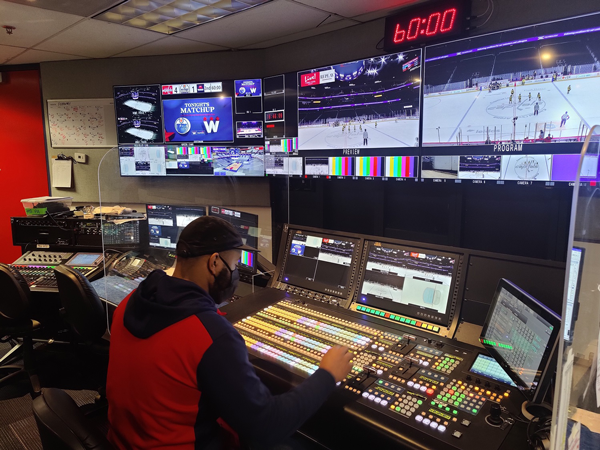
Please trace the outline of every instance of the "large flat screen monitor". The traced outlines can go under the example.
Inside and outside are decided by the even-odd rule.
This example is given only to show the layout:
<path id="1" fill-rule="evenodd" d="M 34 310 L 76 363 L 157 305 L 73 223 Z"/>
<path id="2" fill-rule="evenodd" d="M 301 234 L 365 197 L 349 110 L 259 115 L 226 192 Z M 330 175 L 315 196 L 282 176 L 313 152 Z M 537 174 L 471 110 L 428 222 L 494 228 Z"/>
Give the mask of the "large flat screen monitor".
<path id="1" fill-rule="evenodd" d="M 259 230 L 258 226 L 259 222 L 259 217 L 258 215 L 219 206 L 210 206 L 209 211 L 209 215 L 218 217 L 232 224 L 241 236 L 245 244 L 254 248 L 258 248 L 258 242 Z"/>
<path id="2" fill-rule="evenodd" d="M 117 129 L 117 143 L 122 144 L 149 143 L 163 143 L 163 126 L 160 99 L 160 85 L 141 85 L 139 86 L 114 86 L 114 100 Z"/>
<path id="3" fill-rule="evenodd" d="M 298 138 L 300 150 L 358 148 L 384 148 L 411 147 L 418 143 L 419 129 L 421 49 L 381 56 L 298 72 Z"/>
<path id="4" fill-rule="evenodd" d="M 600 92 L 597 88 L 600 68 L 597 57 L 600 44 L 599 15 L 582 17 L 514 29 L 427 47 L 425 51 L 423 117 L 423 131 L 422 142 L 424 146 L 551 143 L 582 141 L 591 125 L 598 123 L 599 115 L 597 105 L 600 101 Z"/>
<path id="5" fill-rule="evenodd" d="M 550 364 L 560 330 L 561 318 L 529 294 L 505 279 L 501 279 L 498 285 L 480 336 L 480 341 L 527 397 L 534 400 L 538 391 L 543 395 L 552 373 Z"/>
<path id="6" fill-rule="evenodd" d="M 182 230 L 191 222 L 195 219 L 206 215 L 206 206 L 182 206 L 159 204 L 147 204 L 146 209 L 148 221 L 149 235 L 149 243 L 150 247 L 168 250 L 172 250 L 176 249 L 177 240 Z"/>
<path id="7" fill-rule="evenodd" d="M 285 262 L 282 270 L 281 281 L 287 284 L 339 297 L 347 297 L 349 293 L 351 276 L 354 265 L 358 259 L 360 239 L 341 236 L 335 236 L 331 234 L 290 229 L 289 234 L 290 238 L 286 249 Z"/>
<path id="8" fill-rule="evenodd" d="M 384 309 L 407 317 L 447 326 L 449 321 L 453 292 L 455 284 L 459 255 L 390 244 L 382 242 L 369 242 L 366 264 L 358 295 L 358 304 Z"/>

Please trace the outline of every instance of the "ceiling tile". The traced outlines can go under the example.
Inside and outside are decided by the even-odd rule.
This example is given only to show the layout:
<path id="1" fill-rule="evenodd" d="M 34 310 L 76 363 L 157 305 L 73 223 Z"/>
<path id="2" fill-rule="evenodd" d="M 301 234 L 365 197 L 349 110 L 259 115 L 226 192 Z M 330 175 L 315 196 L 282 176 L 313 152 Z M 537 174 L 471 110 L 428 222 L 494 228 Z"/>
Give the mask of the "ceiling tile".
<path id="1" fill-rule="evenodd" d="M 43 62 L 48 61 L 58 61 L 80 59 L 84 59 L 79 56 L 70 55 L 59 53 L 36 50 L 30 49 L 21 54 L 7 62 L 7 64 L 26 64 Z"/>
<path id="2" fill-rule="evenodd" d="M 13 47 L 2 45 L 0 45 L 0 65 L 4 64 L 6 61 L 12 58 L 25 51 L 26 50 L 25 48 Z"/>
<path id="3" fill-rule="evenodd" d="M 43 9 L 67 13 L 80 16 L 88 17 L 94 15 L 107 9 L 115 4 L 117 0 L 4 0 L 13 3 L 20 4 Z"/>
<path id="4" fill-rule="evenodd" d="M 339 0 L 298 0 L 299 2 L 349 18 L 381 10 L 392 10 L 401 8 L 411 4 L 417 3 L 423 0 Z"/>
<path id="5" fill-rule="evenodd" d="M 0 45 L 8 45 L 24 47 L 31 47 L 77 22 L 83 19 L 78 16 L 45 10 L 28 6 L 0 1 L 0 25 L 11 25 L 16 27 L 12 35 L 9 35 L 2 30 L 0 34 Z"/>
<path id="6" fill-rule="evenodd" d="M 323 25 L 319 27 L 304 31 L 258 43 L 243 47 L 243 49 L 255 49 L 266 48 L 294 41 L 303 39 L 336 30 L 356 25 L 355 21 L 343 19 L 345 20 L 339 20 L 328 25 Z"/>
<path id="7" fill-rule="evenodd" d="M 147 56 L 152 55 L 178 54 L 189 53 L 207 52 L 211 51 L 228 50 L 224 47 L 217 46 L 210 44 L 178 38 L 179 37 L 170 36 L 125 52 L 115 56 L 120 57 Z"/>
<path id="8" fill-rule="evenodd" d="M 94 58 L 108 57 L 160 39 L 162 35 L 154 32 L 96 20 L 90 19 L 76 25 L 41 44 L 36 49 L 66 53 Z"/>
<path id="9" fill-rule="evenodd" d="M 262 42 L 314 28 L 320 23 L 327 18 L 329 14 L 285 0 L 276 0 L 269 3 L 257 6 L 251 9 L 214 21 L 196 27 L 177 34 L 177 36 L 234 48 L 244 47 L 255 43 Z"/>

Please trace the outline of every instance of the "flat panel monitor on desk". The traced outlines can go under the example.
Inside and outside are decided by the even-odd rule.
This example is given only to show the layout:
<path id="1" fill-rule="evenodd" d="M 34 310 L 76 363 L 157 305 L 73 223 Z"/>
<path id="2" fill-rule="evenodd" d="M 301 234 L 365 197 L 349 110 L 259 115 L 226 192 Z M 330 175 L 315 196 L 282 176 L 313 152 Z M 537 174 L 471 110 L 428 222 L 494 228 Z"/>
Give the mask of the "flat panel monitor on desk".
<path id="1" fill-rule="evenodd" d="M 487 318 L 482 330 L 480 341 L 506 372 L 528 399 L 535 403 L 542 401 L 554 370 L 551 366 L 552 355 L 555 349 L 560 329 L 560 317 L 523 290 L 505 279 L 501 279 L 496 290 Z"/>
<path id="2" fill-rule="evenodd" d="M 335 302 L 348 297 L 351 291 L 352 277 L 360 248 L 360 238 L 337 236 L 325 233 L 290 229 L 288 236 L 288 240 L 280 276 L 280 281 L 288 286 L 292 292 L 297 291 L 317 300 L 337 298 Z M 314 291 L 323 295 L 313 295 Z"/>
<path id="3" fill-rule="evenodd" d="M 356 301 L 351 308 L 360 312 L 385 318 L 406 325 L 437 334 L 443 334 L 445 329 L 451 325 L 454 308 L 454 294 L 457 278 L 459 255 L 437 251 L 412 248 L 405 246 L 373 241 L 368 243 L 366 261 Z"/>
<path id="4" fill-rule="evenodd" d="M 182 206 L 158 204 L 146 204 L 146 210 L 148 219 L 149 237 L 149 244 L 151 248 L 156 248 L 168 250 L 174 250 L 180 233 L 187 225 L 195 219 L 206 215 L 206 206 Z"/>

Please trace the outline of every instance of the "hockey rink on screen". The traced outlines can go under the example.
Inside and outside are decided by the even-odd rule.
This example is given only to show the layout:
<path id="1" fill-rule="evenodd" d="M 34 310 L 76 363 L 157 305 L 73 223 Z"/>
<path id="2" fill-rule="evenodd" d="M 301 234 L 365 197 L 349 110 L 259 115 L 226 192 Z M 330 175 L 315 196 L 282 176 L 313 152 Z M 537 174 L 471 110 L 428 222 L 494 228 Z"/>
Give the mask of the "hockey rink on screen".
<path id="1" fill-rule="evenodd" d="M 388 118 L 377 122 L 375 127 L 375 121 L 371 120 L 364 124 L 358 121 L 346 124 L 346 127 L 321 125 L 299 127 L 299 149 L 303 150 L 324 149 L 333 148 L 337 149 L 344 148 L 377 148 L 400 147 L 411 147 L 415 145 L 419 130 L 419 121 L 415 119 L 400 119 L 396 120 Z M 364 143 L 364 129 L 368 133 L 367 144 Z"/>
<path id="2" fill-rule="evenodd" d="M 522 85 L 518 82 L 491 92 L 484 88 L 480 91 L 470 90 L 466 92 L 426 94 L 424 99 L 423 145 L 457 144 L 458 139 L 462 144 L 475 143 L 484 144 L 488 132 L 491 141 L 507 141 L 513 139 L 513 116 L 517 116 L 515 140 L 519 141 L 539 139 L 539 130 L 544 128 L 546 137 L 549 133 L 555 138 L 577 137 L 582 125 L 590 127 L 600 122 L 600 74 L 595 74 L 588 78 L 575 78 Z M 566 112 L 569 117 L 564 126 L 560 126 L 561 118 Z M 512 105 L 509 101 L 511 89 L 515 90 Z M 539 105 L 539 113 L 535 116 L 534 111 L 536 101 Z M 542 100 L 536 100 L 538 92 Z M 566 93 L 570 84 L 571 92 Z M 521 97 L 520 103 L 518 97 L 520 93 Z"/>

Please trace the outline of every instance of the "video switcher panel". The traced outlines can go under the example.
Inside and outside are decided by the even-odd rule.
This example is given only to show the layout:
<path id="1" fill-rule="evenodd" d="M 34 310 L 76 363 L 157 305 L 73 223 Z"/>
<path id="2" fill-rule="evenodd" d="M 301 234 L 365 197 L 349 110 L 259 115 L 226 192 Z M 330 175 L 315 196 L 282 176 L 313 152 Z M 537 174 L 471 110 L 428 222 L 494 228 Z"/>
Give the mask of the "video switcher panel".
<path id="1" fill-rule="evenodd" d="M 413 334 L 411 328 L 407 328 L 408 333 L 368 322 L 356 313 L 322 307 L 313 301 L 289 297 L 269 306 L 235 323 L 235 327 L 243 337 L 250 353 L 263 359 L 274 361 L 305 378 L 317 370 L 322 356 L 334 345 L 346 345 L 354 354 L 352 371 L 338 389 L 355 398 L 345 406 L 345 413 L 357 419 L 381 425 L 382 430 L 396 429 L 404 436 L 408 426 L 414 436 L 427 435 L 432 443 L 441 442 L 456 448 L 478 448 L 484 438 L 488 449 L 498 449 L 514 423 L 513 415 L 517 414 L 521 399 L 510 379 L 484 350 L 447 340 L 437 340 Z"/>

